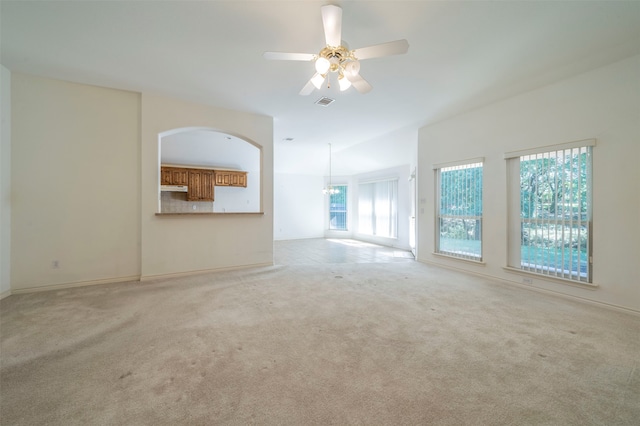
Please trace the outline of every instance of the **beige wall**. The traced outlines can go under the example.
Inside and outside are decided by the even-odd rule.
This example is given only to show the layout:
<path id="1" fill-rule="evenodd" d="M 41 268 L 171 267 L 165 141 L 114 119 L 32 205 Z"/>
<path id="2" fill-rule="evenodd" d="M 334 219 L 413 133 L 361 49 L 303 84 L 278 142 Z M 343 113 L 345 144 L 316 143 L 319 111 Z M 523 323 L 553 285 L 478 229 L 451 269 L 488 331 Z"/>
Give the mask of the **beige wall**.
<path id="1" fill-rule="evenodd" d="M 106 281 L 133 279 L 139 276 L 140 266 L 139 236 L 140 196 L 139 184 L 140 94 L 77 84 L 12 73 L 12 228 L 11 271 L 13 291 L 45 286 L 84 284 Z"/>
<path id="2" fill-rule="evenodd" d="M 11 208 L 11 292 L 18 292 L 44 288 L 66 287 L 254 265 L 273 264 L 272 190 L 273 180 L 272 118 L 192 104 L 162 97 L 72 83 L 15 73 L 11 77 L 12 102 L 11 175 L 13 198 Z M 165 217 L 156 216 L 158 204 L 158 133 L 184 127 L 208 127 L 249 139 L 263 146 L 263 215 L 233 215 Z"/>
<path id="3" fill-rule="evenodd" d="M 593 156 L 593 275 L 597 290 L 586 289 L 535 278 L 533 285 L 537 288 L 640 312 L 640 282 L 637 263 L 640 258 L 640 168 L 637 164 L 640 155 L 640 55 L 516 97 L 505 100 L 421 129 L 419 133 L 419 186 L 418 257 L 420 261 L 436 263 L 521 284 L 522 276 L 503 270 L 506 263 L 506 166 L 503 153 L 517 150 L 592 138 L 598 139 Z M 484 157 L 484 190 L 483 249 L 486 265 L 482 266 L 434 256 L 434 174 L 431 165 L 476 157 Z"/>
<path id="4" fill-rule="evenodd" d="M 142 214 L 141 218 L 142 242 L 141 274 L 143 279 L 159 276 L 255 265 L 272 265 L 273 258 L 273 119 L 269 117 L 194 104 L 149 94 L 142 94 Z M 176 129 L 194 127 L 212 129 L 250 140 L 262 147 L 263 164 L 262 175 L 262 207 L 264 214 L 234 214 L 194 216 L 158 216 L 159 150 L 159 134 Z"/>
<path id="5" fill-rule="evenodd" d="M 10 263 L 11 255 L 10 251 L 11 231 L 11 74 L 9 70 L 0 66 L 0 75 L 1 79 L 0 84 L 0 298 L 8 296 L 11 290 L 10 271 Z"/>

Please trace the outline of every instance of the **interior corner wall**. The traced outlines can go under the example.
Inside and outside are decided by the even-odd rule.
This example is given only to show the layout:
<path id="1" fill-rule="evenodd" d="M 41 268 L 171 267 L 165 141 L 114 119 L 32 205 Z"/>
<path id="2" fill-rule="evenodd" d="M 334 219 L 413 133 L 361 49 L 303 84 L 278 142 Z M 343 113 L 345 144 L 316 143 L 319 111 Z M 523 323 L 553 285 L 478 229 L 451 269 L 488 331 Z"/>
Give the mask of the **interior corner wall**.
<path id="1" fill-rule="evenodd" d="M 49 287 L 60 287 L 138 279 L 140 266 L 139 186 L 140 95 L 136 93 L 67 82 L 12 72 L 11 81 L 11 178 L 12 191 L 11 220 L 11 292 Z"/>
<path id="2" fill-rule="evenodd" d="M 356 144 L 342 150 L 335 151 L 333 155 L 333 166 L 335 174 L 346 175 L 353 175 L 375 171 L 408 164 L 412 170 L 416 167 L 417 159 L 418 130 L 414 127 L 406 127 L 367 141 Z"/>
<path id="3" fill-rule="evenodd" d="M 0 299 L 11 294 L 10 267 L 10 263 L 11 255 L 10 251 L 11 233 L 11 74 L 9 70 L 3 66 L 0 66 Z"/>
<path id="4" fill-rule="evenodd" d="M 271 117 L 206 106 L 150 94 L 142 94 L 141 179 L 141 239 L 142 243 L 141 266 L 141 279 L 231 268 L 273 264 L 273 121 Z M 194 127 L 211 129 L 249 139 L 262 146 L 262 214 L 173 215 L 157 215 L 159 191 L 159 135 L 170 130 Z"/>
<path id="5" fill-rule="evenodd" d="M 322 176 L 287 174 L 276 173 L 274 179 L 274 240 L 287 240 L 313 238 L 324 238 L 324 196 L 322 192 L 324 181 Z"/>
<path id="6" fill-rule="evenodd" d="M 412 213 L 412 185 L 407 178 L 417 165 L 417 154 L 418 132 L 415 127 L 406 127 L 348 147 L 334 152 L 332 164 L 335 174 L 333 178 L 333 184 L 349 184 L 348 205 L 348 231 L 334 231 L 328 230 L 328 215 L 324 220 L 324 233 L 326 238 L 353 238 L 378 244 L 406 249 L 410 249 L 413 239 L 411 235 L 410 225 Z M 358 183 L 363 180 L 382 179 L 396 176 L 399 180 L 398 189 L 398 237 L 392 239 L 358 234 Z M 328 211 L 328 205 L 325 205 L 325 211 Z"/>
<path id="7" fill-rule="evenodd" d="M 505 270 L 507 255 L 507 208 L 505 152 L 592 138 L 598 140 L 593 152 L 593 282 L 599 287 L 590 289 L 545 280 L 543 276 L 534 278 L 532 286 L 538 289 L 562 294 L 635 312 L 640 312 L 640 283 L 637 266 L 640 255 L 640 193 L 638 186 L 640 179 L 640 77 L 640 55 L 624 60 L 524 94 L 424 127 L 419 132 L 418 167 L 418 260 L 452 267 L 522 285 L 523 276 Z M 484 156 L 483 219 L 483 251 L 485 266 L 433 255 L 435 238 L 434 175 L 431 165 Z"/>

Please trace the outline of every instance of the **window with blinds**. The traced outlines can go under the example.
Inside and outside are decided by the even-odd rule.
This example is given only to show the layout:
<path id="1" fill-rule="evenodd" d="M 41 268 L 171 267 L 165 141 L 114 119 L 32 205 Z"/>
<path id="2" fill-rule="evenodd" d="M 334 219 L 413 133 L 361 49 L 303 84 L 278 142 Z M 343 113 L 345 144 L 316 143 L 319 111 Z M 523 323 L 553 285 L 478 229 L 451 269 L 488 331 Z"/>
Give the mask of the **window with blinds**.
<path id="1" fill-rule="evenodd" d="M 436 253 L 443 254 L 474 261 L 482 261 L 482 211 L 483 163 L 482 158 L 458 164 L 434 166 L 436 174 L 437 189 L 436 194 L 437 221 L 436 244 Z"/>
<path id="2" fill-rule="evenodd" d="M 539 152 L 521 152 L 508 157 L 510 210 L 509 233 L 509 266 L 536 273 L 552 276 L 557 278 L 588 283 L 592 282 L 591 259 L 592 210 L 591 199 L 592 147 L 595 141 L 580 141 L 575 143 L 550 147 Z"/>
<path id="3" fill-rule="evenodd" d="M 329 195 L 329 230 L 336 230 L 347 231 L 347 192 L 348 188 L 347 185 L 333 185 L 333 188 L 338 191 Z"/>
<path id="4" fill-rule="evenodd" d="M 398 218 L 398 181 L 396 177 L 391 179 L 372 182 L 360 183 L 358 187 L 358 233 L 366 235 L 391 238 L 397 238 Z"/>

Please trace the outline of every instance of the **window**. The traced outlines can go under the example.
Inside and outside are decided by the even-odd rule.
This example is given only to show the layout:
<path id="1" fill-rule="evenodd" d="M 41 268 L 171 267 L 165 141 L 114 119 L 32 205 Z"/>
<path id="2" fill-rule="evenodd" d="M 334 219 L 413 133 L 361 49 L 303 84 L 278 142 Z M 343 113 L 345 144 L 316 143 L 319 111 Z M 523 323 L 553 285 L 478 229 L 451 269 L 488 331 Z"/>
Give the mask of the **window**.
<path id="1" fill-rule="evenodd" d="M 483 164 L 482 160 L 469 160 L 461 164 L 451 165 L 444 167 L 435 166 L 437 187 L 436 196 L 437 219 L 436 246 L 436 252 L 469 260 L 482 261 L 482 210 Z"/>
<path id="2" fill-rule="evenodd" d="M 580 141 L 575 143 L 504 155 L 509 160 L 509 203 L 510 210 L 509 233 L 509 256 L 508 265 L 527 271 L 579 282 L 591 283 L 591 187 L 592 147 L 596 141 Z"/>
<path id="3" fill-rule="evenodd" d="M 333 185 L 333 188 L 337 190 L 337 193 L 330 194 L 329 199 L 329 230 L 347 230 L 347 185 Z"/>
<path id="4" fill-rule="evenodd" d="M 397 203 L 398 179 L 390 179 L 373 182 L 360 183 L 358 189 L 358 232 L 363 234 L 382 237 L 397 238 Z"/>

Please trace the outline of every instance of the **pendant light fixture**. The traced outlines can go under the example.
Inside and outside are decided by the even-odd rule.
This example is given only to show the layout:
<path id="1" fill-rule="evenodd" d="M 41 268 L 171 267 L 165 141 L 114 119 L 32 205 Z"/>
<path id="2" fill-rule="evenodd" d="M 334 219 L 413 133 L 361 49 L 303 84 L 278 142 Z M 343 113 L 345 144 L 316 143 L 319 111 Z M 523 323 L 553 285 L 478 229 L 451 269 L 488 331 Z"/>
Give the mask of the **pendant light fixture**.
<path id="1" fill-rule="evenodd" d="M 331 143 L 329 143 L 329 185 L 322 190 L 323 194 L 328 195 L 338 194 L 339 190 L 333 187 L 332 184 L 331 161 L 332 163 L 331 152 Z"/>

